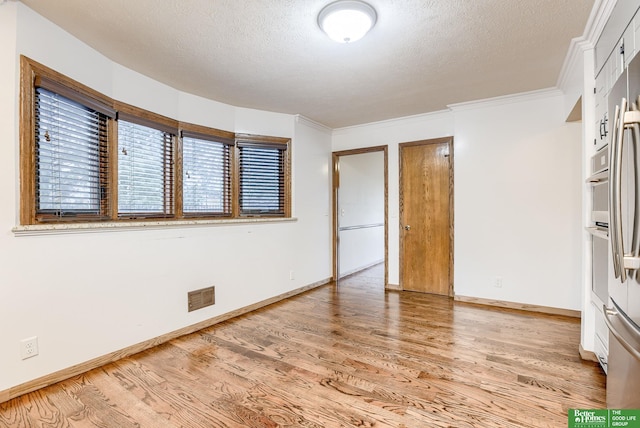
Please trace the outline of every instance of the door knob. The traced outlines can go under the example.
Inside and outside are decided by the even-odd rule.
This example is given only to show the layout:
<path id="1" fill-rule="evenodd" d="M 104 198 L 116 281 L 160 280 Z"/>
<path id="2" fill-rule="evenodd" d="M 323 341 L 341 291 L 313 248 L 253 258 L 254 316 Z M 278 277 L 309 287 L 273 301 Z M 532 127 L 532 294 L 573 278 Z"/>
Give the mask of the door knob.
<path id="1" fill-rule="evenodd" d="M 412 228 L 411 227 L 410 225 L 405 225 L 404 229 L 408 231 Z"/>

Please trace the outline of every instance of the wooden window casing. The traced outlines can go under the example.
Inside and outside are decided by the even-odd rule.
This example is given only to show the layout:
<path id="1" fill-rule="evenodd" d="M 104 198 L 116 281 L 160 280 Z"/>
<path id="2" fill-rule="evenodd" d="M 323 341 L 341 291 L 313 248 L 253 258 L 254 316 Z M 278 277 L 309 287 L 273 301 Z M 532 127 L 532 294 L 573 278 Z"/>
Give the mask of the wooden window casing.
<path id="1" fill-rule="evenodd" d="M 176 181 L 175 166 L 175 146 L 179 125 L 177 121 L 121 103 L 116 103 L 118 132 L 117 145 L 118 169 L 118 219 L 129 219 L 161 218 L 166 219 L 175 218 Z"/>
<path id="2" fill-rule="evenodd" d="M 115 111 L 109 98 L 38 63 L 22 57 L 21 67 L 20 116 L 20 224 L 30 224 L 56 222 L 80 222 L 103 221 L 110 219 L 111 185 L 108 159 Z M 79 188 L 69 185 L 68 180 L 73 174 L 92 175 Z M 88 192 L 92 194 L 85 197 L 79 196 Z M 52 161 L 54 155 L 58 160 Z"/>
<path id="3" fill-rule="evenodd" d="M 205 218 L 211 216 L 230 218 L 233 213 L 233 191 L 232 182 L 233 178 L 234 138 L 233 133 L 195 126 L 184 126 L 181 132 L 182 188 L 182 215 L 186 218 Z"/>
<path id="4" fill-rule="evenodd" d="M 235 133 L 177 121 L 112 99 L 22 55 L 21 61 L 20 116 L 20 224 L 27 225 L 52 223 L 138 221 L 153 219 L 166 221 L 188 219 L 231 219 L 250 217 L 291 217 L 291 139 Z M 119 170 L 132 164 L 144 167 L 126 179 L 119 176 Z M 132 194 L 124 187 L 127 180 L 140 188 L 141 193 Z M 140 149 L 145 156 L 135 161 L 123 157 Z M 137 137 L 124 135 L 136 127 Z M 52 160 L 54 155 L 64 158 L 62 163 Z M 145 170 L 154 177 L 145 182 Z M 136 204 L 148 197 L 149 204 Z M 58 123 L 58 131 L 54 132 L 52 122 Z M 152 190 L 142 188 L 148 182 Z"/>
<path id="5" fill-rule="evenodd" d="M 107 132 L 107 117 L 103 114 L 39 86 L 36 90 L 36 131 L 35 155 L 36 173 L 36 215 L 41 219 L 51 216 L 56 217 L 104 217 L 108 212 L 106 188 L 105 184 L 108 173 L 105 167 Z M 79 183 L 79 176 L 84 179 Z"/>
<path id="6" fill-rule="evenodd" d="M 236 138 L 236 163 L 238 211 L 238 217 L 290 217 L 290 140 L 283 138 L 266 137 L 244 134 L 238 134 Z"/>

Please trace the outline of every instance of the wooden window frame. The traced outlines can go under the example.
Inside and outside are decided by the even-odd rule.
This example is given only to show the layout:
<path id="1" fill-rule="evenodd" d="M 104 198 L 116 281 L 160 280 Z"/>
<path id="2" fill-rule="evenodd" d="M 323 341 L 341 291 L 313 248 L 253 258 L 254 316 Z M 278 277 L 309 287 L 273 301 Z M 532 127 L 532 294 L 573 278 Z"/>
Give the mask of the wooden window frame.
<path id="1" fill-rule="evenodd" d="M 234 183 L 236 180 L 236 176 L 234 172 L 235 158 L 235 134 L 230 132 L 193 124 L 181 123 L 178 153 L 176 165 L 176 174 L 180 181 L 178 188 L 180 193 L 178 215 L 183 218 L 192 220 L 216 218 L 223 219 L 233 219 L 237 203 L 237 193 L 234 192 Z M 183 186 L 184 168 L 183 139 L 185 136 L 204 140 L 208 140 L 229 145 L 229 181 L 230 179 L 229 197 L 230 209 L 228 214 L 214 213 L 203 215 L 205 213 L 184 213 L 184 184 Z"/>
<path id="2" fill-rule="evenodd" d="M 112 100 L 96 91 L 69 78 L 39 63 L 22 56 L 20 64 L 21 73 L 20 88 L 20 215 L 20 221 L 23 225 L 55 223 L 102 222 L 110 220 L 110 207 L 100 207 L 104 212 L 96 216 L 78 216 L 74 218 L 54 218 L 54 216 L 37 216 L 37 201 L 36 176 L 37 164 L 35 143 L 36 139 L 35 107 L 36 103 L 36 86 L 42 86 L 93 109 L 103 109 L 109 110 L 109 116 L 115 115 Z M 107 123 L 107 151 L 111 152 L 110 145 L 112 141 L 113 130 L 113 118 L 108 118 Z M 106 193 L 110 195 L 113 190 L 111 179 L 104 183 Z"/>
<path id="3" fill-rule="evenodd" d="M 248 134 L 236 134 L 236 139 L 234 161 L 234 174 L 236 178 L 233 183 L 236 206 L 236 211 L 234 211 L 234 217 L 239 218 L 252 218 L 256 217 L 273 218 L 291 218 L 291 140 L 287 138 L 272 137 Z M 255 144 L 256 146 L 263 145 L 267 146 L 278 145 L 286 146 L 284 153 L 284 214 L 266 214 L 252 213 L 242 214 L 240 211 L 240 205 L 239 201 L 240 193 L 240 166 L 239 143 L 246 143 Z"/>
<path id="4" fill-rule="evenodd" d="M 231 132 L 194 124 L 181 122 L 110 98 L 93 89 L 22 55 L 20 65 L 20 103 L 19 107 L 20 149 L 20 210 L 19 219 L 21 225 L 51 224 L 53 220 L 58 224 L 81 223 L 126 222 L 200 220 L 238 220 L 246 218 L 291 218 L 291 148 L 291 139 L 287 138 Z M 47 219 L 37 216 L 35 122 L 36 82 L 44 82 L 57 93 L 93 109 L 108 109 L 106 149 L 108 153 L 105 163 L 99 167 L 109 171 L 104 184 L 108 197 L 100 216 L 87 217 Z M 116 115 L 125 120 L 136 118 L 133 122 L 162 129 L 171 129 L 173 137 L 173 174 L 171 187 L 173 207 L 171 215 L 118 215 L 118 123 Z M 183 174 L 182 131 L 197 138 L 229 141 L 230 147 L 231 214 L 227 215 L 201 213 L 185 215 L 183 211 Z M 284 214 L 250 214 L 240 215 L 239 198 L 239 153 L 238 143 L 284 145 Z"/>
<path id="5" fill-rule="evenodd" d="M 116 101 L 114 105 L 117 112 L 117 116 L 116 127 L 117 127 L 120 120 L 158 130 L 171 135 L 171 149 L 172 153 L 169 154 L 170 162 L 172 163 L 169 177 L 164 176 L 163 181 L 170 181 L 168 188 L 165 184 L 165 192 L 169 191 L 169 195 L 164 194 L 165 206 L 163 213 L 156 212 L 152 213 L 136 212 L 120 212 L 119 209 L 117 190 L 117 184 L 115 195 L 111 205 L 116 205 L 116 218 L 119 220 L 167 220 L 176 219 L 176 200 L 178 196 L 177 187 L 176 158 L 177 147 L 177 142 L 179 134 L 179 122 L 170 118 L 135 107 L 128 104 Z M 118 152 L 118 133 L 116 129 L 113 146 L 115 148 L 116 156 L 121 156 Z M 117 183 L 118 168 L 117 157 L 116 158 L 116 164 L 111 166 L 112 173 L 116 176 L 115 183 Z"/>

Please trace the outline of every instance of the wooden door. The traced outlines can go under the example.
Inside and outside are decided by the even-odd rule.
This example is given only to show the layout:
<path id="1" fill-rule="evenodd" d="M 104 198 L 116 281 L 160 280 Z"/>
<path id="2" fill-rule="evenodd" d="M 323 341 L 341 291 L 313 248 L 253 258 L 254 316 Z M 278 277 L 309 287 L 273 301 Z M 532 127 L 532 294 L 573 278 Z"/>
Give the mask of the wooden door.
<path id="1" fill-rule="evenodd" d="M 453 262 L 452 181 L 453 176 L 452 161 L 452 137 L 404 144 L 400 144 L 400 285 L 403 290 L 453 296 L 452 274 Z"/>

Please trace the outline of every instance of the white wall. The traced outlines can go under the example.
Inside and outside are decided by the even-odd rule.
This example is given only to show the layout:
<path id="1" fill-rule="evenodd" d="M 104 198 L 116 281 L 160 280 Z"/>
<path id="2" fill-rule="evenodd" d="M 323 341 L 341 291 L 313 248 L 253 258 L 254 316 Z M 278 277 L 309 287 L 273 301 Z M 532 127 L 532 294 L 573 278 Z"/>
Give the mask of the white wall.
<path id="1" fill-rule="evenodd" d="M 332 276 L 332 240 L 331 194 L 330 165 L 331 161 L 330 148 L 331 135 L 330 130 L 298 116 L 296 121 L 293 152 L 294 157 L 293 168 L 293 182 L 294 214 L 298 219 L 299 230 L 304 232 L 304 236 L 298 236 L 294 242 L 282 242 L 293 254 L 293 261 L 297 283 L 306 284 Z"/>
<path id="2" fill-rule="evenodd" d="M 327 130 L 294 116 L 237 108 L 177 91 L 112 62 L 20 3 L 10 2 L 0 5 L 0 76 L 3 83 L 0 87 L 0 197 L 3 203 L 0 207 L 0 326 L 0 391 L 70 366 L 330 277 L 331 267 L 329 166 L 331 137 Z M 17 119 L 19 90 L 19 54 L 25 55 L 116 99 L 181 120 L 228 130 L 292 138 L 294 221 L 278 223 L 188 227 L 29 236 L 18 236 L 12 232 L 19 219 L 19 148 Z M 188 314 L 186 291 L 216 285 L 216 305 Z M 18 340 L 38 335 L 41 355 L 27 360 L 20 360 Z M 289 279 L 290 270 L 296 272 L 294 281 Z"/>
<path id="3" fill-rule="evenodd" d="M 369 226 L 379 224 L 380 226 L 343 230 L 339 234 L 339 264 L 340 276 L 348 275 L 380 262 L 384 261 L 384 151 L 339 156 L 339 169 L 340 179 L 338 213 L 340 227 L 348 227 Z"/>
<path id="4" fill-rule="evenodd" d="M 454 191 L 455 195 L 454 288 L 456 295 L 475 297 L 578 310 L 581 306 L 580 271 L 580 192 L 580 149 L 581 135 L 580 124 L 565 124 L 563 97 L 559 90 L 509 97 L 504 99 L 453 106 L 452 111 L 335 130 L 332 149 L 337 150 L 388 144 L 389 148 L 389 211 L 390 215 L 389 246 L 389 283 L 398 284 L 399 242 L 398 205 L 398 143 L 454 135 Z M 494 280 L 499 275 L 503 280 L 502 288 L 494 288 Z"/>
<path id="5" fill-rule="evenodd" d="M 581 123 L 564 123 L 564 106 L 562 94 L 558 91 L 545 95 L 534 95 L 454 109 L 456 127 L 455 142 L 455 294 L 577 310 L 581 309 L 581 226 L 579 221 L 581 209 Z M 493 287 L 497 276 L 503 277 L 503 288 Z"/>

